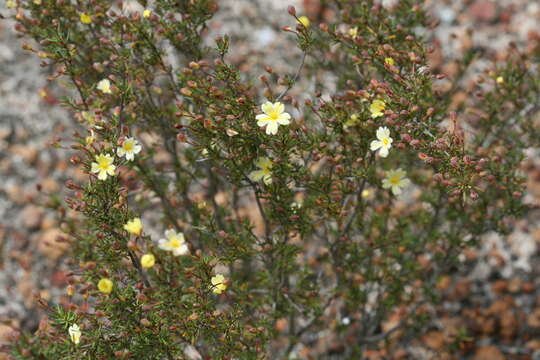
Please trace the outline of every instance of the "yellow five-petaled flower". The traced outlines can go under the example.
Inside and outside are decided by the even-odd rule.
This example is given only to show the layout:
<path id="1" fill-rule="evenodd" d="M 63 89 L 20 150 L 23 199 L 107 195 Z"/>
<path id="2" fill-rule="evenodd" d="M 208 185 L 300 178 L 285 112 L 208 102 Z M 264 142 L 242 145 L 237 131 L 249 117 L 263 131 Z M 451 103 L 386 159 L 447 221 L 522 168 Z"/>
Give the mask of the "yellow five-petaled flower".
<path id="1" fill-rule="evenodd" d="M 140 236 L 142 232 L 143 226 L 140 218 L 135 218 L 131 220 L 130 220 L 125 224 L 123 228 L 130 233 L 136 235 L 136 236 Z"/>
<path id="2" fill-rule="evenodd" d="M 113 283 L 110 279 L 106 278 L 102 278 L 98 283 L 98 290 L 103 293 L 106 294 L 110 294 L 112 291 L 113 287 Z"/>
<path id="3" fill-rule="evenodd" d="M 108 176 L 114 176 L 116 167 L 113 163 L 114 159 L 111 155 L 107 154 L 100 154 L 95 157 L 96 162 L 92 162 L 91 167 L 91 173 L 98 173 L 98 180 L 106 180 Z"/>
<path id="4" fill-rule="evenodd" d="M 370 108 L 371 116 L 372 118 L 376 118 L 384 115 L 384 111 L 386 107 L 385 101 L 377 99 L 371 103 Z"/>
<path id="5" fill-rule="evenodd" d="M 221 274 L 217 274 L 211 278 L 212 290 L 215 294 L 220 294 L 224 292 L 222 291 L 225 291 L 227 287 L 224 276 Z"/>
<path id="6" fill-rule="evenodd" d="M 297 21 L 298 21 L 299 25 L 300 24 L 306 28 L 308 28 L 310 25 L 310 21 L 308 17 L 306 16 L 300 16 Z"/>
<path id="7" fill-rule="evenodd" d="M 260 169 L 251 172 L 249 176 L 250 180 L 256 182 L 262 179 L 265 184 L 268 185 L 272 183 L 272 173 L 271 169 L 273 164 L 272 164 L 271 160 L 266 157 L 262 157 L 257 159 L 256 166 Z"/>
<path id="8" fill-rule="evenodd" d="M 88 24 L 92 23 L 92 17 L 89 15 L 85 13 L 81 13 L 80 16 L 80 21 L 84 24 Z"/>
<path id="9" fill-rule="evenodd" d="M 385 61 L 385 64 L 392 66 L 396 65 L 395 64 L 395 63 L 394 59 L 390 57 L 386 57 L 384 61 Z"/>
<path id="10" fill-rule="evenodd" d="M 150 18 L 151 14 L 151 10 L 147 9 L 146 8 L 143 12 L 143 17 L 146 18 Z"/>
<path id="11" fill-rule="evenodd" d="M 284 112 L 284 105 L 279 102 L 274 103 L 266 102 L 261 107 L 263 113 L 256 116 L 258 126 L 262 127 L 266 126 L 266 134 L 271 135 L 277 134 L 278 129 L 279 125 L 286 125 L 290 124 L 290 114 Z"/>
<path id="12" fill-rule="evenodd" d="M 79 344 L 81 336 L 81 332 L 79 326 L 76 324 L 72 324 L 68 329 L 68 333 L 72 342 L 75 344 Z"/>
<path id="13" fill-rule="evenodd" d="M 373 140 L 370 145 L 370 149 L 373 151 L 379 150 L 379 155 L 382 157 L 387 157 L 392 144 L 393 140 L 390 136 L 390 130 L 386 127 L 379 127 L 376 132 L 377 140 Z"/>
<path id="14" fill-rule="evenodd" d="M 400 168 L 388 171 L 386 174 L 386 178 L 383 181 L 383 188 L 388 189 L 389 187 L 394 195 L 401 195 L 402 189 L 410 185 L 410 180 L 404 176 L 406 176 L 406 172 Z"/>
<path id="15" fill-rule="evenodd" d="M 160 239 L 158 245 L 162 250 L 168 251 L 172 252 L 174 256 L 178 256 L 187 254 L 190 251 L 185 241 L 183 233 L 179 232 L 178 233 L 171 229 L 165 231 L 165 239 Z"/>
<path id="16" fill-rule="evenodd" d="M 155 257 L 153 254 L 149 253 L 142 255 L 140 262 L 141 264 L 144 268 L 150 268 L 154 266 L 155 262 Z"/>

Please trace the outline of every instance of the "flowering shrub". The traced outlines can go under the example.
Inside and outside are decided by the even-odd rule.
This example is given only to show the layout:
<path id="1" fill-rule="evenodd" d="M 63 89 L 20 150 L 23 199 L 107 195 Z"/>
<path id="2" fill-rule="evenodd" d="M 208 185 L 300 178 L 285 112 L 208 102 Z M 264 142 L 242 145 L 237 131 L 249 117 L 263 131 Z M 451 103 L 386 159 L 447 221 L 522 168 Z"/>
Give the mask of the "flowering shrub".
<path id="1" fill-rule="evenodd" d="M 389 9 L 372 0 L 326 0 L 336 16 L 321 25 L 289 8 L 296 28 L 286 27 L 283 36 L 294 36 L 303 54 L 294 76 L 280 75 L 267 67 L 267 74 L 243 74 L 226 60 L 230 38 L 216 38 L 214 49 L 202 45 L 206 24 L 218 9 L 216 0 L 140 2 L 140 11 L 121 10 L 121 4 L 107 0 L 20 0 L 11 2 L 18 31 L 38 45 L 23 45 L 55 70 L 51 77 L 69 80 L 74 94 L 64 100 L 81 127 L 72 146 L 79 154 L 72 159 L 89 175 L 86 183 L 66 185 L 74 192 L 65 204 L 81 215 L 69 220 L 73 265 L 68 292 L 71 303 L 67 308 L 43 303 L 49 315 L 36 334 L 20 334 L 11 354 L 17 359 L 180 359 L 194 353 L 208 359 L 286 358 L 310 343 L 310 336 L 326 328 L 342 344 L 345 358 L 353 358 L 399 331 L 413 332 L 427 320 L 437 278 L 454 266 L 461 251 L 487 232 L 504 232 L 523 211 L 524 180 L 519 171 L 525 148 L 538 145 L 539 129 L 531 116 L 539 106 L 538 48 L 516 55 L 505 64 L 494 64 L 478 83 L 478 96 L 469 100 L 473 112 L 450 108 L 452 96 L 461 87 L 457 77 L 447 91 L 437 91 L 435 85 L 444 78 L 427 67 L 428 46 L 415 33 L 419 27 L 430 28 L 419 1 L 402 0 Z M 335 76 L 334 84 L 318 84 L 316 92 L 303 94 L 304 101 L 291 95 L 298 82 L 325 70 Z M 462 59 L 463 70 L 471 59 Z"/>

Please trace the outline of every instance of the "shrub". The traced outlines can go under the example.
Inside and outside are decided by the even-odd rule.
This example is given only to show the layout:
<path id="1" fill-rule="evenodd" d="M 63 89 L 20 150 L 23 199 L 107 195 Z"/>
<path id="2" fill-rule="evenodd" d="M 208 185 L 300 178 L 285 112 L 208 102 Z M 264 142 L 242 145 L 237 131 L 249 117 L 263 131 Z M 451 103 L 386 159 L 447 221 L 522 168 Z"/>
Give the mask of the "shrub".
<path id="1" fill-rule="evenodd" d="M 67 182 L 73 192 L 64 205 L 78 213 L 64 221 L 70 237 L 72 274 L 68 291 L 70 306 L 42 303 L 49 315 L 35 335 L 21 334 L 12 347 L 14 359 L 182 359 L 198 354 L 209 359 L 291 358 L 312 336 L 325 329 L 342 345 L 344 358 L 358 358 L 369 347 L 401 339 L 395 333 L 411 334 L 428 320 L 438 278 L 457 264 L 458 255 L 487 232 L 508 232 L 514 219 L 523 215 L 524 178 L 520 170 L 525 148 L 538 146 L 539 128 L 533 117 L 539 106 L 538 48 L 531 48 L 487 69 L 466 105 L 453 109 L 452 99 L 475 53 L 470 51 L 460 61 L 460 73 L 451 80 L 434 73 L 428 66 L 429 43 L 418 32 L 432 27 L 420 1 L 403 0 L 388 9 L 371 0 L 335 0 L 323 2 L 335 15 L 320 25 L 288 8 L 297 26 L 284 28 L 283 36 L 294 36 L 302 53 L 296 74 L 282 75 L 267 67 L 266 74 L 243 73 L 227 60 L 230 38 L 218 37 L 210 48 L 203 40 L 208 21 L 219 8 L 215 0 L 140 1 L 141 11 L 124 11 L 110 0 L 11 0 L 18 32 L 37 43 L 22 45 L 42 58 L 42 65 L 55 69 L 51 79 L 67 79 L 73 92 L 62 101 L 76 120 L 72 159 L 89 175 L 86 183 Z M 313 83 L 315 90 L 292 96 L 300 80 Z M 325 85 L 314 79 L 322 72 L 334 80 Z"/>

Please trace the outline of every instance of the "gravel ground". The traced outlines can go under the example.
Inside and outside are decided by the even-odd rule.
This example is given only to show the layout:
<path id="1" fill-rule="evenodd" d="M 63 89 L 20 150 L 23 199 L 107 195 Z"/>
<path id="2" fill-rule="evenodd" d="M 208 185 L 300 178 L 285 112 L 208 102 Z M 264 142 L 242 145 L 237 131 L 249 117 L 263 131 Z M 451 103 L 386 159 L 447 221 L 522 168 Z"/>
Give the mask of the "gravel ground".
<path id="1" fill-rule="evenodd" d="M 14 34 L 12 21 L 2 20 L 0 27 L 0 268 L 0 324 L 9 324 L 30 330 L 36 328 L 40 317 L 34 299 L 34 293 L 57 302 L 65 290 L 66 271 L 60 260 L 64 245 L 56 241 L 62 235 L 55 210 L 42 207 L 62 197 L 62 188 L 66 178 L 82 176 L 69 163 L 69 152 L 49 145 L 58 137 L 69 137 L 63 130 L 73 125 L 68 113 L 55 104 L 58 91 L 46 80 L 47 70 L 39 66 L 39 60 L 21 49 L 21 41 Z M 540 225 L 537 214 L 531 213 L 529 220 L 517 223 L 514 231 L 508 238 L 489 233 L 478 248 L 466 252 L 463 257 L 463 268 L 457 274 L 442 281 L 440 288 L 446 299 L 437 312 L 438 318 L 432 331 L 428 332 L 421 343 L 411 345 L 409 352 L 414 359 L 432 359 L 445 358 L 442 349 L 451 333 L 463 325 L 478 330 L 473 336 L 477 341 L 472 357 L 476 359 L 540 359 L 540 341 L 522 335 L 526 333 L 540 334 L 540 294 L 538 245 L 540 241 Z M 522 44 L 540 31 L 540 2 L 535 0 L 448 0 L 433 0 L 429 2 L 432 13 L 441 21 L 431 40 L 438 45 L 432 59 L 432 66 L 451 75 L 453 60 L 468 48 L 477 47 L 494 59 L 503 59 L 510 41 Z M 318 11 L 316 0 L 221 0 L 221 10 L 211 24 L 209 40 L 219 34 L 230 34 L 234 40 L 229 60 L 252 70 L 254 66 L 271 65 L 278 71 L 293 71 L 300 55 L 290 50 L 291 36 L 281 34 L 280 27 L 292 24 L 286 9 L 288 5 L 294 5 L 312 17 Z M 540 203 L 540 163 L 536 151 L 531 151 L 530 165 L 531 181 L 526 201 L 536 205 Z M 470 79 L 488 64 L 484 59 L 473 64 Z M 0 325 L 0 342 L 7 342 L 8 325 Z M 5 13 L 2 2 L 0 12 Z"/>

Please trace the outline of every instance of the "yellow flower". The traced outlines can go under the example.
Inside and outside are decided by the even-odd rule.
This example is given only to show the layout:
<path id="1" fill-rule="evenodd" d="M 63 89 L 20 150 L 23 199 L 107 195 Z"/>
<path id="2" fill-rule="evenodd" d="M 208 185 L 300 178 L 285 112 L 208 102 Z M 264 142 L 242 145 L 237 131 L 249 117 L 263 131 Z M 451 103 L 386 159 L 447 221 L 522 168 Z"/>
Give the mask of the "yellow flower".
<path id="1" fill-rule="evenodd" d="M 162 250 L 168 251 L 172 252 L 174 256 L 178 256 L 187 254 L 190 251 L 185 241 L 183 233 L 178 233 L 171 229 L 165 231 L 165 235 L 166 239 L 160 239 L 158 245 Z"/>
<path id="2" fill-rule="evenodd" d="M 356 38 L 358 34 L 358 28 L 356 27 L 352 27 L 354 28 L 350 28 L 348 32 L 349 34 L 352 38 Z"/>
<path id="3" fill-rule="evenodd" d="M 373 151 L 379 150 L 379 155 L 382 157 L 387 157 L 392 144 L 393 140 L 390 136 L 390 130 L 386 127 L 379 127 L 376 132 L 377 140 L 373 140 L 370 145 L 370 149 Z"/>
<path id="4" fill-rule="evenodd" d="M 149 18 L 151 15 L 151 10 L 147 9 L 143 11 L 143 17 L 145 18 Z"/>
<path id="5" fill-rule="evenodd" d="M 277 134 L 278 129 L 279 125 L 289 125 L 291 116 L 288 113 L 284 112 L 284 105 L 279 102 L 274 103 L 266 102 L 260 107 L 265 114 L 260 114 L 256 116 L 258 126 L 262 127 L 266 126 L 266 134 Z"/>
<path id="6" fill-rule="evenodd" d="M 370 106 L 371 118 L 376 118 L 384 115 L 384 111 L 386 107 L 385 101 L 376 99 L 377 100 L 374 100 Z"/>
<path id="7" fill-rule="evenodd" d="M 385 59 L 385 63 L 392 66 L 396 64 L 395 63 L 394 59 L 390 57 L 386 57 Z"/>
<path id="8" fill-rule="evenodd" d="M 497 77 L 496 80 L 497 84 L 503 84 L 504 82 L 504 78 L 501 76 Z"/>
<path id="9" fill-rule="evenodd" d="M 102 278 L 98 283 L 98 287 L 99 291 L 105 294 L 110 294 L 112 291 L 113 287 L 113 283 L 110 279 L 106 278 Z"/>
<path id="10" fill-rule="evenodd" d="M 82 111 L 81 114 L 82 118 L 87 121 L 90 125 L 93 125 L 95 122 L 95 116 L 93 113 L 86 111 Z"/>
<path id="11" fill-rule="evenodd" d="M 298 21 L 299 25 L 300 24 L 306 28 L 308 28 L 310 25 L 310 21 L 308 17 L 306 16 L 300 16 L 297 21 Z"/>
<path id="12" fill-rule="evenodd" d="M 149 253 L 142 255 L 140 262 L 141 264 L 144 268 L 150 268 L 154 266 L 155 262 L 155 257 L 153 254 Z"/>
<path id="13" fill-rule="evenodd" d="M 142 149 L 141 145 L 139 145 L 137 140 L 135 138 L 131 138 L 127 137 L 123 142 L 121 146 L 117 148 L 117 153 L 119 157 L 121 157 L 125 156 L 126 160 L 133 161 L 134 159 L 134 155 L 139 153 Z"/>
<path id="14" fill-rule="evenodd" d="M 140 218 L 135 218 L 131 220 L 130 220 L 125 224 L 123 228 L 130 233 L 135 235 L 140 236 L 142 232 L 143 226 Z"/>
<path id="15" fill-rule="evenodd" d="M 17 4 L 14 0 L 9 0 L 6 2 L 6 6 L 9 8 L 14 8 L 18 5 Z"/>
<path id="16" fill-rule="evenodd" d="M 266 157 L 262 157 L 257 159 L 256 166 L 260 169 L 251 172 L 249 176 L 250 180 L 256 182 L 262 179 L 265 184 L 268 185 L 272 183 L 272 173 L 271 169 L 273 164 L 272 164 L 271 160 Z"/>
<path id="17" fill-rule="evenodd" d="M 91 173 L 98 173 L 98 180 L 106 180 L 108 176 L 114 176 L 116 167 L 113 163 L 114 160 L 112 156 L 108 154 L 100 154 L 95 157 L 96 162 L 92 162 L 91 167 Z"/>
<path id="18" fill-rule="evenodd" d="M 394 195 L 398 195 L 402 193 L 402 188 L 406 187 L 410 185 L 410 180 L 405 177 L 406 172 L 399 168 L 395 170 L 391 170 L 387 172 L 386 177 L 383 181 L 383 188 L 387 189 L 391 187 L 391 190 Z"/>
<path id="19" fill-rule="evenodd" d="M 42 0 L 33 0 L 33 3 L 37 5 L 41 5 L 42 4 Z"/>
<path id="20" fill-rule="evenodd" d="M 220 294 L 224 292 L 222 291 L 225 291 L 227 287 L 224 276 L 221 274 L 217 274 L 211 278 L 212 290 L 215 294 Z"/>
<path id="21" fill-rule="evenodd" d="M 81 336 L 81 332 L 79 326 L 76 324 L 72 324 L 68 329 L 68 333 L 72 342 L 75 344 L 79 344 Z"/>
<path id="22" fill-rule="evenodd" d="M 85 138 L 85 142 L 87 146 L 91 145 L 94 142 L 95 138 L 92 134 L 91 136 L 88 136 Z"/>
<path id="23" fill-rule="evenodd" d="M 345 122 L 343 127 L 345 130 L 349 128 L 350 127 L 354 126 L 359 123 L 359 119 L 357 114 L 352 114 L 349 119 Z"/>
<path id="24" fill-rule="evenodd" d="M 84 24 L 90 24 L 92 23 L 92 19 L 91 16 L 85 13 L 81 13 L 80 16 L 80 21 Z"/>
<path id="25" fill-rule="evenodd" d="M 112 94 L 111 85 L 110 81 L 107 79 L 103 79 L 97 83 L 97 89 L 101 91 L 106 94 Z"/>

